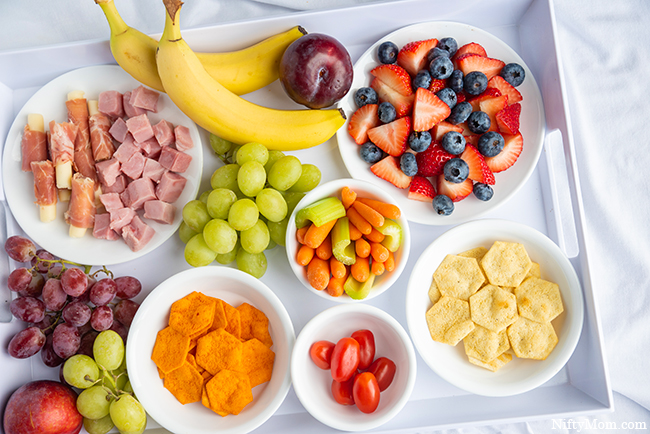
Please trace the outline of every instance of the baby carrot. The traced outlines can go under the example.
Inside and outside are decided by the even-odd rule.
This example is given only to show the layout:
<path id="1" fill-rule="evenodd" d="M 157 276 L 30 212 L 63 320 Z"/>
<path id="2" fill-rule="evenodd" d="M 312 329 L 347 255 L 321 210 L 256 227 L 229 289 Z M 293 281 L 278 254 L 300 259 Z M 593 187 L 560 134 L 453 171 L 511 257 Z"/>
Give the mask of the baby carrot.
<path id="1" fill-rule="evenodd" d="M 386 271 L 391 272 L 394 270 L 395 266 L 395 264 L 393 252 L 391 252 L 389 251 L 388 259 L 384 262 L 384 264 Z"/>
<path id="2" fill-rule="evenodd" d="M 359 282 L 365 282 L 369 278 L 370 272 L 370 266 L 368 258 L 357 257 L 356 262 L 350 266 L 350 271 L 355 280 Z"/>
<path id="3" fill-rule="evenodd" d="M 355 225 L 350 222 L 349 223 L 350 241 L 355 241 L 361 238 L 363 235 Z"/>
<path id="4" fill-rule="evenodd" d="M 323 241 L 316 249 L 315 251 L 315 255 L 324 260 L 329 260 L 332 255 L 332 248 L 331 237 L 328 235 Z"/>
<path id="5" fill-rule="evenodd" d="M 358 228 L 360 232 L 366 235 L 370 233 L 372 229 L 371 225 L 353 206 L 347 210 L 347 216 L 351 223 Z"/>
<path id="6" fill-rule="evenodd" d="M 355 251 L 357 256 L 361 257 L 366 258 L 370 255 L 371 251 L 371 246 L 365 239 L 361 238 L 355 241 Z"/>
<path id="7" fill-rule="evenodd" d="M 381 227 L 384 223 L 384 217 L 377 211 L 364 203 L 355 201 L 353 206 L 361 216 L 365 218 L 373 227 Z"/>
<path id="8" fill-rule="evenodd" d="M 297 253 L 296 257 L 296 261 L 299 265 L 304 266 L 308 265 L 312 259 L 315 253 L 314 249 L 304 245 L 301 245 Z"/>
<path id="9" fill-rule="evenodd" d="M 314 249 L 316 249 L 327 237 L 338 219 L 334 219 L 318 227 L 312 223 L 307 231 L 304 236 L 304 244 Z"/>
<path id="10" fill-rule="evenodd" d="M 374 261 L 381 262 L 385 262 L 389 256 L 389 252 L 387 248 L 381 244 L 372 242 L 370 245 L 370 252 Z"/>
<path id="11" fill-rule="evenodd" d="M 332 277 L 329 281 L 327 288 L 327 291 L 329 295 L 334 297 L 338 297 L 342 295 L 344 291 L 344 284 L 347 277 L 339 278 Z"/>
<path id="12" fill-rule="evenodd" d="M 348 187 L 346 186 L 342 188 L 341 192 L 342 202 L 345 208 L 346 209 L 347 209 L 351 206 L 352 206 L 357 196 L 356 192 L 355 192 Z"/>
<path id="13" fill-rule="evenodd" d="M 307 279 L 313 288 L 320 290 L 327 288 L 330 278 L 330 271 L 329 262 L 321 259 L 317 257 L 313 257 L 309 263 L 307 267 Z"/>
<path id="14" fill-rule="evenodd" d="M 379 243 L 383 241 L 385 237 L 385 235 L 380 232 L 374 227 L 373 227 L 371 232 L 365 236 L 370 241 Z"/>
<path id="15" fill-rule="evenodd" d="M 374 209 L 386 218 L 395 219 L 399 218 L 401 216 L 401 212 L 399 208 L 395 205 L 386 203 L 381 201 L 367 198 L 358 197 L 356 200 L 369 206 Z"/>
<path id="16" fill-rule="evenodd" d="M 296 237 L 297 241 L 301 244 L 304 244 L 304 236 L 309 228 L 309 226 L 305 226 L 296 230 Z"/>
<path id="17" fill-rule="evenodd" d="M 385 270 L 385 266 L 383 262 L 373 261 L 372 260 L 371 267 L 371 273 L 377 276 L 381 275 L 383 274 Z"/>
<path id="18" fill-rule="evenodd" d="M 346 266 L 335 258 L 333 255 L 330 259 L 330 267 L 332 276 L 336 278 L 342 278 L 347 276 L 348 271 Z"/>

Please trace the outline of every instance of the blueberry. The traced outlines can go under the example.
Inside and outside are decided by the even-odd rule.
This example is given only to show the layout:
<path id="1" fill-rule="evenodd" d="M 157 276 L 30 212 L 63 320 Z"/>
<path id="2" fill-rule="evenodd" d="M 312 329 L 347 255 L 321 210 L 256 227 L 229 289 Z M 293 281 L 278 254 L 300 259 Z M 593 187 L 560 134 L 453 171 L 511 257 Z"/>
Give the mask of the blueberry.
<path id="1" fill-rule="evenodd" d="M 477 199 L 484 201 L 487 201 L 491 199 L 494 193 L 493 189 L 489 185 L 481 183 L 475 183 L 473 187 L 473 192 Z"/>
<path id="2" fill-rule="evenodd" d="M 457 125 L 467 121 L 473 109 L 470 103 L 464 101 L 459 103 L 458 103 L 452 108 L 451 113 L 447 119 L 447 121 L 453 124 Z"/>
<path id="3" fill-rule="evenodd" d="M 389 123 L 396 119 L 396 110 L 393 105 L 389 102 L 383 102 L 379 104 L 378 111 L 378 116 L 380 121 L 384 123 Z"/>
<path id="4" fill-rule="evenodd" d="M 414 176 L 417 174 L 418 170 L 415 154 L 409 152 L 405 152 L 400 158 L 400 167 L 403 173 L 408 176 Z"/>
<path id="5" fill-rule="evenodd" d="M 377 51 L 378 59 L 382 64 L 392 64 L 396 62 L 399 50 L 396 44 L 390 41 L 386 41 L 379 46 Z"/>
<path id="6" fill-rule="evenodd" d="M 360 108 L 367 104 L 378 104 L 378 96 L 375 90 L 370 87 L 361 87 L 356 91 L 354 96 L 354 100 L 358 108 Z"/>
<path id="7" fill-rule="evenodd" d="M 448 52 L 450 57 L 454 55 L 458 49 L 458 45 L 456 40 L 451 37 L 447 37 L 440 40 L 439 41 L 437 47 Z"/>
<path id="8" fill-rule="evenodd" d="M 476 134 L 483 134 L 489 129 L 491 125 L 491 121 L 489 116 L 487 113 L 480 111 L 473 111 L 469 116 L 467 120 L 467 125 L 470 131 Z"/>
<path id="9" fill-rule="evenodd" d="M 371 142 L 367 142 L 360 147 L 360 154 L 362 159 L 369 164 L 373 164 L 379 161 L 383 158 L 383 151 Z"/>
<path id="10" fill-rule="evenodd" d="M 428 89 L 431 83 L 431 76 L 428 70 L 420 70 L 416 75 L 412 82 L 412 86 L 414 91 L 420 87 Z"/>
<path id="11" fill-rule="evenodd" d="M 466 180 L 469 174 L 469 167 L 467 163 L 460 158 L 456 157 L 451 159 L 446 162 L 443 168 L 443 174 L 446 181 L 454 183 L 460 183 Z"/>
<path id="12" fill-rule="evenodd" d="M 486 90 L 488 80 L 486 76 L 483 72 L 477 71 L 472 71 L 464 77 L 464 87 L 465 92 L 471 95 L 475 96 L 480 94 Z"/>
<path id="13" fill-rule="evenodd" d="M 504 66 L 501 71 L 499 75 L 503 78 L 510 84 L 515 87 L 519 86 L 523 82 L 525 78 L 525 71 L 522 66 L 516 63 L 509 63 Z"/>
<path id="14" fill-rule="evenodd" d="M 453 90 L 457 93 L 459 93 L 464 90 L 464 82 L 463 78 L 464 78 L 462 70 L 455 69 L 447 80 L 447 86 Z"/>
<path id="15" fill-rule="evenodd" d="M 429 131 L 416 132 L 411 132 L 408 138 L 408 144 L 411 149 L 416 152 L 422 152 L 426 150 L 430 145 L 432 141 L 431 135 Z"/>
<path id="16" fill-rule="evenodd" d="M 434 58 L 439 56 L 450 57 L 449 52 L 438 47 L 434 47 L 434 48 L 430 50 L 427 54 L 427 62 L 431 62 Z"/>
<path id="17" fill-rule="evenodd" d="M 478 141 L 477 148 L 481 154 L 487 157 L 493 157 L 499 154 L 503 150 L 504 146 L 504 139 L 502 135 L 497 132 L 493 131 L 489 131 L 484 134 L 480 137 Z"/>
<path id="18" fill-rule="evenodd" d="M 453 64 L 449 58 L 450 57 L 438 56 L 431 61 L 429 67 L 429 71 L 432 78 L 437 79 L 445 79 L 450 76 L 454 69 Z"/>
<path id="19" fill-rule="evenodd" d="M 433 198 L 432 203 L 434 210 L 438 215 L 442 215 L 446 216 L 451 214 L 454 209 L 454 204 L 452 200 L 447 196 L 442 194 L 438 194 Z"/>
<path id="20" fill-rule="evenodd" d="M 444 88 L 437 92 L 436 91 L 436 96 L 440 99 L 452 109 L 456 104 L 457 100 L 457 97 L 456 92 L 449 88 Z"/>
<path id="21" fill-rule="evenodd" d="M 454 131 L 449 131 L 442 137 L 441 144 L 444 150 L 453 155 L 458 155 L 462 154 L 465 149 L 466 145 L 466 140 L 462 134 L 458 132 Z"/>

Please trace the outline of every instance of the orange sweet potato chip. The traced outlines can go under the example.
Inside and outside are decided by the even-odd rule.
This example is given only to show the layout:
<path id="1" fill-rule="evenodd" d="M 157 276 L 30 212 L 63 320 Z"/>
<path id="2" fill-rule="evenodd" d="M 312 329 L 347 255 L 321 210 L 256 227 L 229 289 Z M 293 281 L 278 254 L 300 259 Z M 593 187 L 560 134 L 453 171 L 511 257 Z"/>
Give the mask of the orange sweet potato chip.
<path id="1" fill-rule="evenodd" d="M 210 408 L 218 414 L 224 416 L 231 414 L 238 415 L 253 399 L 253 395 L 249 379 L 246 374 L 225 369 L 212 377 L 205 387 L 207 392 Z"/>
<path id="2" fill-rule="evenodd" d="M 197 364 L 214 375 L 223 369 L 228 369 L 236 371 L 242 371 L 242 343 L 235 337 L 227 332 L 222 328 L 209 333 L 198 340 L 196 354 L 196 360 Z"/>
<path id="3" fill-rule="evenodd" d="M 164 380 L 164 387 L 168 389 L 183 405 L 200 401 L 203 388 L 203 378 L 199 372 L 193 368 L 191 364 L 186 362 L 180 367 L 166 374 Z"/>
<path id="4" fill-rule="evenodd" d="M 270 380 L 273 368 L 275 353 L 260 341 L 254 338 L 247 341 L 242 344 L 242 361 L 244 370 L 248 375 L 252 388 Z"/>
<path id="5" fill-rule="evenodd" d="M 269 320 L 262 311 L 247 303 L 243 303 L 236 309 L 240 312 L 241 328 L 241 338 L 245 340 L 256 338 L 269 347 L 272 347 L 273 342 L 268 329 Z"/>
<path id="6" fill-rule="evenodd" d="M 180 333 L 169 326 L 158 332 L 154 345 L 151 358 L 160 370 L 166 374 L 182 366 L 185 361 L 186 355 L 189 349 L 190 337 Z"/>
<path id="7" fill-rule="evenodd" d="M 209 297 L 215 300 L 215 309 L 211 326 L 208 328 L 208 332 L 213 331 L 219 328 L 227 328 L 227 318 L 224 309 L 224 304 L 223 300 L 213 297 Z"/>
<path id="8" fill-rule="evenodd" d="M 213 321 L 215 305 L 215 300 L 201 293 L 195 291 L 173 303 L 170 312 L 169 325 L 177 331 L 187 335 L 192 336 L 210 327 Z"/>
<path id="9" fill-rule="evenodd" d="M 227 324 L 225 330 L 233 335 L 238 338 L 242 337 L 241 336 L 241 327 L 240 314 L 238 310 L 231 305 L 223 301 L 222 304 L 226 316 Z"/>

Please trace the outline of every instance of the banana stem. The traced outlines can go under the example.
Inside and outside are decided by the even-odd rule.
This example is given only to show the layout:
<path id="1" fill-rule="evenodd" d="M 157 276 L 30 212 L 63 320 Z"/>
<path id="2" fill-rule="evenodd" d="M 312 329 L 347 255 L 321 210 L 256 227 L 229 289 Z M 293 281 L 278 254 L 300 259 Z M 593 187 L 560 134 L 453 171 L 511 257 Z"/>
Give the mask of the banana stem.
<path id="1" fill-rule="evenodd" d="M 179 12 L 183 2 L 179 0 L 163 0 L 163 2 L 167 11 L 165 25 L 162 37 L 167 40 L 172 41 L 182 39 L 179 22 L 178 21 Z"/>
<path id="2" fill-rule="evenodd" d="M 112 35 L 114 36 L 118 35 L 127 31 L 129 27 L 123 20 L 119 14 L 112 0 L 105 1 L 99 0 L 95 0 L 97 4 L 101 7 L 107 19 Z"/>

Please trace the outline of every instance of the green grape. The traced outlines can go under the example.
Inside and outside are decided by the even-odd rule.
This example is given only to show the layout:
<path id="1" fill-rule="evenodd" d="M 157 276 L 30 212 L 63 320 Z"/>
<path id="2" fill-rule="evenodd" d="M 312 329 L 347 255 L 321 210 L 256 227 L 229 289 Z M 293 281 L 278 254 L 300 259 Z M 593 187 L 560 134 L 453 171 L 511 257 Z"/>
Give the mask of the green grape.
<path id="1" fill-rule="evenodd" d="M 231 142 L 221 138 L 211 133 L 209 137 L 210 145 L 213 150 L 216 154 L 221 156 L 225 156 L 228 151 L 235 145 Z"/>
<path id="2" fill-rule="evenodd" d="M 113 401 L 110 405 L 110 416 L 117 429 L 121 432 L 130 433 L 142 432 L 146 426 L 147 420 L 145 411 L 139 401 L 132 396 L 127 394 L 123 394 L 118 397 L 118 399 Z"/>
<path id="3" fill-rule="evenodd" d="M 302 199 L 305 195 L 305 193 L 295 192 L 285 192 L 283 195 L 287 203 L 288 209 L 287 215 L 291 215 L 297 205 Z"/>
<path id="4" fill-rule="evenodd" d="M 268 222 L 267 226 L 268 226 L 270 237 L 270 239 L 276 243 L 281 246 L 285 246 L 285 241 L 286 233 L 289 217 L 288 217 L 278 222 Z"/>
<path id="5" fill-rule="evenodd" d="M 98 367 L 112 371 L 120 367 L 124 357 L 125 350 L 123 341 L 119 334 L 111 330 L 106 330 L 99 333 L 96 338 L 93 345 L 93 355 Z"/>
<path id="6" fill-rule="evenodd" d="M 288 189 L 296 183 L 301 176 L 302 170 L 302 165 L 300 161 L 297 157 L 289 155 L 281 158 L 272 166 L 268 174 L 268 181 L 271 186 L 277 190 L 284 191 Z"/>
<path id="7" fill-rule="evenodd" d="M 205 204 L 207 205 L 207 202 L 208 196 L 212 190 L 207 190 L 209 191 L 205 191 L 199 196 L 198 200 L 199 200 Z"/>
<path id="8" fill-rule="evenodd" d="M 256 204 L 249 198 L 237 200 L 230 208 L 228 216 L 228 222 L 235 230 L 240 231 L 245 230 L 253 226 L 257 221 L 259 217 L 259 211 Z"/>
<path id="9" fill-rule="evenodd" d="M 228 212 L 233 203 L 237 200 L 236 194 L 231 190 L 223 188 L 219 188 L 212 190 L 207 199 L 207 208 L 208 212 L 212 218 L 226 219 L 228 216 Z"/>
<path id="10" fill-rule="evenodd" d="M 265 168 L 266 173 L 268 174 L 270 170 L 274 163 L 286 155 L 282 151 L 276 150 L 270 150 L 269 152 L 268 159 L 264 166 Z"/>
<path id="11" fill-rule="evenodd" d="M 241 147 L 241 145 L 237 145 L 231 149 L 230 160 L 230 161 L 235 162 L 237 161 L 237 154 L 239 150 Z"/>
<path id="12" fill-rule="evenodd" d="M 192 200 L 185 204 L 182 211 L 183 220 L 194 232 L 201 232 L 203 228 L 211 218 L 208 212 L 206 204 L 199 200 Z"/>
<path id="13" fill-rule="evenodd" d="M 90 356 L 78 354 L 67 359 L 63 367 L 63 375 L 66 382 L 73 386 L 81 389 L 85 389 L 93 385 L 99 378 L 99 369 L 95 361 Z"/>
<path id="14" fill-rule="evenodd" d="M 211 250 L 218 254 L 222 254 L 230 252 L 234 247 L 237 241 L 237 233 L 224 219 L 213 219 L 205 225 L 203 232 L 203 237 L 206 243 Z"/>
<path id="15" fill-rule="evenodd" d="M 247 196 L 252 197 L 256 196 L 264 187 L 266 180 L 266 173 L 262 164 L 256 161 L 248 161 L 240 167 L 238 174 L 238 185 L 242 193 L 243 193 Z"/>
<path id="16" fill-rule="evenodd" d="M 234 191 L 239 189 L 237 182 L 237 176 L 240 166 L 237 164 L 227 164 L 215 170 L 212 175 L 210 182 L 212 189 L 221 188 L 226 188 Z"/>
<path id="17" fill-rule="evenodd" d="M 236 255 L 241 246 L 240 243 L 239 238 L 236 243 L 234 248 L 229 252 L 222 254 L 218 254 L 216 258 L 216 261 L 221 264 L 226 265 L 230 264 L 235 261 L 236 257 Z"/>
<path id="18" fill-rule="evenodd" d="M 240 233 L 240 241 L 243 249 L 250 253 L 260 253 L 266 249 L 270 240 L 269 230 L 266 224 L 260 219 L 258 219 L 254 226 Z"/>
<path id="19" fill-rule="evenodd" d="M 128 379 L 122 389 L 124 392 L 132 394 L 134 393 L 132 386 L 129 380 Z"/>
<path id="20" fill-rule="evenodd" d="M 270 239 L 268 244 L 265 250 L 270 250 L 277 246 L 277 243 L 271 239 Z"/>
<path id="21" fill-rule="evenodd" d="M 83 419 L 83 425 L 88 434 L 106 434 L 115 426 L 109 414 L 105 416 L 100 419 L 93 420 L 86 418 Z"/>
<path id="22" fill-rule="evenodd" d="M 186 244 L 184 251 L 184 256 L 187 263 L 192 266 L 195 267 L 205 266 L 213 262 L 216 257 L 216 252 L 212 251 L 207 245 L 203 237 L 203 233 L 198 233 L 190 239 Z"/>
<path id="23" fill-rule="evenodd" d="M 243 145 L 237 152 L 236 156 L 236 160 L 237 164 L 242 165 L 249 161 L 256 161 L 264 165 L 267 163 L 269 156 L 269 152 L 267 148 L 263 145 L 255 142 L 251 142 Z"/>
<path id="24" fill-rule="evenodd" d="M 267 219 L 274 222 L 280 221 L 286 217 L 288 210 L 287 204 L 281 193 L 271 188 L 266 188 L 261 191 L 258 194 L 255 201 L 260 213 Z"/>
<path id="25" fill-rule="evenodd" d="M 191 238 L 198 233 L 190 228 L 184 221 L 181 221 L 181 223 L 178 231 L 179 237 L 180 238 L 182 242 L 186 244 L 189 240 Z"/>
<path id="26" fill-rule="evenodd" d="M 306 192 L 310 191 L 316 187 L 320 183 L 321 179 L 321 173 L 320 169 L 316 166 L 311 164 L 302 164 L 302 172 L 300 177 L 297 182 L 288 189 L 288 191 L 293 192 Z"/>
<path id="27" fill-rule="evenodd" d="M 96 385 L 82 391 L 77 398 L 76 405 L 79 412 L 83 417 L 94 420 L 103 418 L 109 414 L 110 404 L 109 393 L 107 389 L 100 385 Z"/>
<path id="28" fill-rule="evenodd" d="M 237 253 L 236 260 L 237 268 L 257 278 L 260 278 L 264 275 L 267 268 L 267 260 L 263 252 L 261 253 L 252 254 L 241 248 Z"/>

